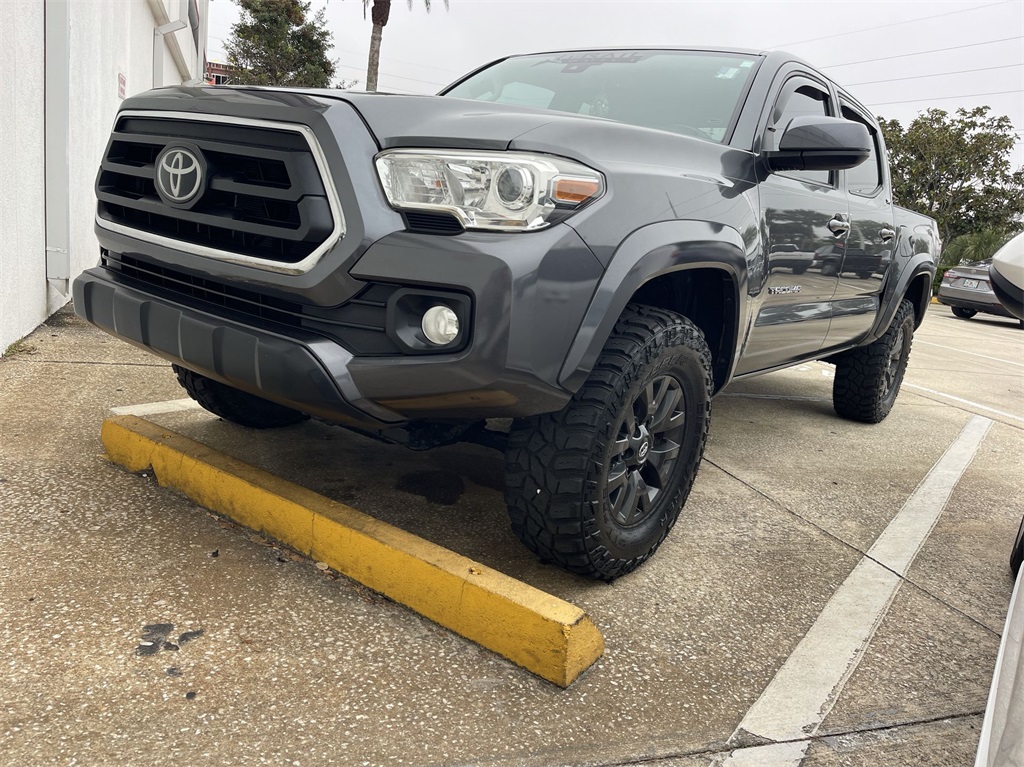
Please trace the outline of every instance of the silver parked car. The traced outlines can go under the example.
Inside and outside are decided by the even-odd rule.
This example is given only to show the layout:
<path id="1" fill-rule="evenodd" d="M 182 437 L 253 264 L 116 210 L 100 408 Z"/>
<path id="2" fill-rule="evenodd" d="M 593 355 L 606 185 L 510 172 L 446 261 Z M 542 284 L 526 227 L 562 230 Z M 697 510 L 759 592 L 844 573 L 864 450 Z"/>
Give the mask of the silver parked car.
<path id="1" fill-rule="evenodd" d="M 947 270 L 944 274 L 937 296 L 940 303 L 950 306 L 954 315 L 963 319 L 969 319 L 979 313 L 985 313 L 1015 319 L 1011 313 L 1004 307 L 993 291 L 989 273 L 992 259 L 962 264 Z M 1020 324 L 1024 328 L 1024 320 L 1019 320 Z"/>

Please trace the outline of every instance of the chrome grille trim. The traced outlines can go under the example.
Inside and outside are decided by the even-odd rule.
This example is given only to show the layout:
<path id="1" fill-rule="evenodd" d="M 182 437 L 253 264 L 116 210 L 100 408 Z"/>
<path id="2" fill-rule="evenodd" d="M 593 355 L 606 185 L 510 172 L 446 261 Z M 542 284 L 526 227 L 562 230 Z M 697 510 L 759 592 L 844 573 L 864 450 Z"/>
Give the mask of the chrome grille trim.
<path id="1" fill-rule="evenodd" d="M 115 129 L 122 118 L 134 117 L 248 126 L 298 133 L 305 139 L 320 175 L 334 224 L 334 228 L 323 243 L 301 261 L 290 263 L 261 258 L 209 247 L 156 234 L 102 219 L 97 209 L 96 218 L 97 227 L 165 247 L 195 255 L 284 274 L 304 274 L 314 267 L 320 260 L 346 233 L 345 222 L 336 187 L 323 150 L 311 129 L 305 125 L 276 121 L 213 115 L 202 115 L 177 112 L 137 110 L 120 112 L 115 119 Z"/>

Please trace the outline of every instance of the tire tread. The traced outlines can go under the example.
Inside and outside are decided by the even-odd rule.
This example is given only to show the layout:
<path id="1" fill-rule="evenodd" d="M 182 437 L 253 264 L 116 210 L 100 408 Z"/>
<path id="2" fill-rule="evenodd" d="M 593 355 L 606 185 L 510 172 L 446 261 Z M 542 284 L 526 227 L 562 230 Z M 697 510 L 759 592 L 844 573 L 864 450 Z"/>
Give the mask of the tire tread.
<path id="1" fill-rule="evenodd" d="M 695 479 L 708 434 L 711 404 L 708 396 L 695 461 L 688 466 L 676 492 L 669 502 L 676 511 L 660 531 L 660 538 L 644 555 L 626 560 L 614 558 L 600 542 L 594 507 L 601 464 L 593 459 L 595 437 L 606 445 L 615 421 L 608 416 L 613 403 L 623 398 L 645 365 L 656 357 L 669 345 L 684 346 L 698 354 L 704 373 L 704 385 L 708 394 L 713 390 L 711 357 L 701 331 L 688 319 L 670 311 L 633 304 L 623 313 L 589 377 L 567 406 L 560 412 L 516 420 L 510 432 L 506 458 L 506 487 L 505 498 L 513 531 L 526 546 L 544 561 L 554 562 L 577 574 L 610 581 L 635 569 L 654 554 L 667 535 Z"/>
<path id="2" fill-rule="evenodd" d="M 223 419 L 245 427 L 261 429 L 282 427 L 298 423 L 308 417 L 304 414 L 298 411 L 258 397 L 226 385 L 177 365 L 172 365 L 178 381 L 192 399 L 205 409 Z"/>
<path id="3" fill-rule="evenodd" d="M 872 344 L 845 352 L 837 358 L 833 389 L 833 405 L 838 415 L 848 419 L 872 424 L 881 422 L 889 413 L 902 382 L 903 370 L 895 385 L 897 393 L 890 397 L 882 386 L 891 348 L 897 338 L 900 326 L 913 316 L 914 309 L 909 300 L 903 300 L 886 332 Z M 907 355 L 909 359 L 913 327 L 910 325 Z"/>

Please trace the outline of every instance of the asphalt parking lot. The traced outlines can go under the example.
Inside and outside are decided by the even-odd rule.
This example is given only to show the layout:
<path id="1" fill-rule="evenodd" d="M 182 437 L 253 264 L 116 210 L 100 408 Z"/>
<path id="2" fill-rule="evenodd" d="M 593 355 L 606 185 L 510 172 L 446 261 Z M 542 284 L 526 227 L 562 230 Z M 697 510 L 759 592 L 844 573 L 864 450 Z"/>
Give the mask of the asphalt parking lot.
<path id="1" fill-rule="evenodd" d="M 840 421 L 830 409 L 831 367 L 816 363 L 735 384 L 715 401 L 709 446 L 692 495 L 672 535 L 648 565 L 610 585 L 586 581 L 537 562 L 510 533 L 501 499 L 501 455 L 469 444 L 416 454 L 318 423 L 256 433 L 171 403 L 184 397 L 167 365 L 60 312 L 0 363 L 0 648 L 0 764 L 19 764 L 522 765 L 615 764 L 702 765 L 970 765 L 973 758 L 1011 586 L 1006 557 L 1024 509 L 1024 335 L 1015 322 L 996 318 L 954 319 L 947 308 L 933 306 L 916 339 L 904 388 L 890 417 L 877 427 Z M 404 608 L 207 512 L 178 494 L 108 462 L 99 443 L 100 424 L 113 408 L 123 408 L 423 537 L 583 607 L 605 635 L 606 654 L 569 689 L 559 689 Z M 918 519 L 916 540 L 892 520 Z M 948 500 L 934 486 L 944 476 L 951 490 Z"/>

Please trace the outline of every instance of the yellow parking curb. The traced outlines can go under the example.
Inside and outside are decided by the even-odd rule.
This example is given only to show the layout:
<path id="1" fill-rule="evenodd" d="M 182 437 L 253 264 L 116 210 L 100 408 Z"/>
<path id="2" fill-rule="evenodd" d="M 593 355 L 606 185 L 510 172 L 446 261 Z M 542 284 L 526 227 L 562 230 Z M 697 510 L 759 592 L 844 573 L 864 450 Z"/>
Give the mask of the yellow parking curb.
<path id="1" fill-rule="evenodd" d="M 134 473 L 151 467 L 159 483 L 180 491 L 203 506 L 276 539 L 455 632 L 495 652 L 550 682 L 566 688 L 604 653 L 604 641 L 598 629 L 580 608 L 467 558 L 136 416 L 117 416 L 104 420 L 101 439 L 111 459 Z"/>

